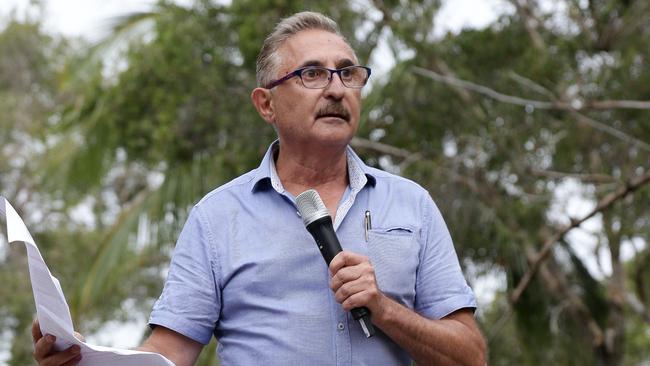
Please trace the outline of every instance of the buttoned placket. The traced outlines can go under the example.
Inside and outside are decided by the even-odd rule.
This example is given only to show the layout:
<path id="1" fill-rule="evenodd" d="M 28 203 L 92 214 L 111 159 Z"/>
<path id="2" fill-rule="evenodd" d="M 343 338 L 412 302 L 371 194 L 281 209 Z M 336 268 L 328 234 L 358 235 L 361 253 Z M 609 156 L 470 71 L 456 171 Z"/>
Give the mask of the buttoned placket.
<path id="1" fill-rule="evenodd" d="M 356 324 L 350 313 L 344 310 L 342 306 L 336 301 L 334 294 L 331 290 L 329 295 L 331 312 L 333 317 L 333 331 L 337 366 L 352 366 L 351 338 L 350 329 L 351 324 Z M 350 182 L 339 205 L 333 225 L 336 232 L 355 202 L 357 195 L 363 188 L 367 182 L 365 175 L 358 167 L 349 154 L 347 155 L 348 165 L 348 174 Z M 271 159 L 270 172 L 271 184 L 275 191 L 297 208 L 294 196 L 289 192 L 285 190 L 279 178 L 274 162 Z M 300 212 L 296 211 L 296 216 L 301 217 Z M 349 171 L 356 168 L 356 171 Z M 353 164 L 354 168 L 350 168 Z"/>
<path id="2" fill-rule="evenodd" d="M 332 294 L 333 305 L 335 309 L 336 318 L 337 322 L 334 323 L 334 327 L 336 352 L 336 362 L 337 366 L 351 366 L 351 355 L 350 324 L 348 318 L 348 312 L 344 311 L 342 307 L 335 300 L 334 296 Z"/>

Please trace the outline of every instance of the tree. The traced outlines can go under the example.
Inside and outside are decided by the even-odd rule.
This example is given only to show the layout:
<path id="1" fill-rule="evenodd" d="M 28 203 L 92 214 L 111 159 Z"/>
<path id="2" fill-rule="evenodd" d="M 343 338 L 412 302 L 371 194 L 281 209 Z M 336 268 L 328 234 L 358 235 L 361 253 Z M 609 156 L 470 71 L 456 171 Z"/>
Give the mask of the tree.
<path id="1" fill-rule="evenodd" d="M 53 108 L 61 99 L 57 91 L 56 75 L 59 65 L 54 62 L 66 49 L 65 43 L 43 33 L 38 22 L 30 20 L 23 22 L 10 19 L 0 33 L 0 111 L 0 161 L 0 194 L 11 198 L 19 212 L 38 206 L 42 197 L 36 190 L 39 181 L 34 177 L 35 167 L 30 163 L 44 148 L 46 137 L 42 128 Z M 25 341 L 29 333 L 27 329 L 33 315 L 31 294 L 22 290 L 29 287 L 28 275 L 24 260 L 26 251 L 17 247 L 3 248 L 0 263 L 0 280 L 4 284 L 0 289 L 0 327 L 10 335 L 11 365 L 25 364 L 31 352 L 31 347 Z M 58 211 L 55 203 L 45 206 L 39 213 L 45 215 Z M 36 215 L 30 220 L 35 221 L 40 219 Z"/>
<path id="2" fill-rule="evenodd" d="M 76 269 L 62 275 L 74 290 L 68 295 L 76 323 L 92 328 L 127 311 L 123 303 L 133 297 L 144 312 L 162 284 L 159 274 L 190 206 L 210 189 L 256 166 L 274 134 L 258 117 L 247 99 L 254 84 L 254 62 L 263 38 L 280 18 L 307 8 L 333 15 L 365 63 L 373 55 L 380 41 L 388 43 L 396 63 L 384 78 L 376 80 L 365 97 L 361 130 L 352 144 L 371 164 L 413 178 L 428 189 L 446 218 L 470 281 L 496 273 L 506 280 L 493 302 L 479 311 L 479 319 L 490 341 L 490 364 L 635 364 L 647 361 L 650 281 L 648 235 L 650 124 L 645 122 L 648 115 L 648 5 L 642 1 L 562 1 L 562 9 L 545 13 L 536 0 L 511 0 L 512 9 L 487 28 L 433 37 L 433 26 L 441 1 L 299 2 L 286 0 L 234 1 L 227 6 L 204 0 L 185 8 L 163 0 L 150 12 L 126 16 L 117 24 L 115 36 L 130 35 L 123 54 L 114 60 L 69 51 L 64 67 L 50 69 L 42 75 L 65 81 L 52 94 L 61 98 L 60 108 L 49 108 L 30 119 L 36 128 L 24 133 L 44 146 L 19 171 L 35 183 L 25 190 L 59 206 L 43 211 L 49 223 L 69 216 L 71 207 L 90 207 L 93 224 L 43 230 L 37 239 L 47 251 L 49 243 L 71 242 L 75 251 L 92 260 L 75 268 L 64 257 L 52 267 Z M 565 203 L 557 195 L 572 185 L 579 188 L 590 207 L 578 217 L 567 218 Z M 594 255 L 584 255 L 588 242 L 571 236 L 590 217 Z M 145 33 L 131 32 L 145 21 L 152 26 Z M 200 361 L 209 363 L 215 347 L 209 347 Z M 14 108 L 17 99 L 5 99 Z"/>
<path id="3" fill-rule="evenodd" d="M 368 100 L 377 101 L 364 132 L 381 138 L 363 144 L 377 151 L 377 161 L 384 158 L 386 168 L 397 168 L 426 186 L 446 214 L 459 251 L 465 262 L 483 270 L 505 272 L 510 302 L 502 303 L 500 312 L 508 314 L 513 310 L 520 339 L 513 342 L 526 350 L 504 363 L 620 364 L 624 363 L 626 327 L 647 317 L 647 302 L 636 301 L 639 294 L 629 283 L 634 272 L 625 269 L 645 257 L 646 248 L 626 262 L 620 250 L 632 240 L 647 240 L 648 157 L 650 136 L 647 123 L 641 123 L 650 104 L 633 99 L 647 95 L 644 85 L 646 56 L 647 4 L 640 2 L 566 2 L 566 14 L 544 14 L 535 1 L 511 1 L 517 11 L 484 30 L 467 30 L 440 40 L 428 38 L 431 27 L 427 22 L 408 23 L 412 28 L 401 34 L 401 5 L 382 9 L 395 38 L 395 49 L 409 49 L 415 56 L 398 64 L 383 87 L 374 89 Z M 600 279 L 587 269 L 586 258 L 576 255 L 577 242 L 567 243 L 565 236 L 574 226 L 564 226 L 549 216 L 558 187 L 575 180 L 588 192 L 588 199 L 602 203 L 596 213 L 603 225 L 594 236 L 611 257 L 612 274 Z M 507 316 L 494 324 L 486 323 L 491 345 L 500 343 L 498 330 Z M 627 354 L 628 363 L 643 360 L 643 354 Z M 492 361 L 507 359 L 508 354 L 492 354 Z M 390 146 L 401 149 L 391 153 Z"/>

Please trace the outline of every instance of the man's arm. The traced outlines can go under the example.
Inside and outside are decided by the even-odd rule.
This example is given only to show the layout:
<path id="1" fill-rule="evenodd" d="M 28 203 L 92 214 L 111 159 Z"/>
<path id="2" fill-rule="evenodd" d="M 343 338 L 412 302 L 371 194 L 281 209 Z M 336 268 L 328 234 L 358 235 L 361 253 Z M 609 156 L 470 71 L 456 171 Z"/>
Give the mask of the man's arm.
<path id="1" fill-rule="evenodd" d="M 136 349 L 142 351 L 153 352 L 161 354 L 170 360 L 177 366 L 189 366 L 194 365 L 204 345 L 181 334 L 162 326 L 158 326 L 153 329 L 152 333 L 142 345 Z"/>
<path id="2" fill-rule="evenodd" d="M 478 365 L 482 366 L 486 364 L 486 348 L 484 340 L 470 309 L 461 309 L 439 320 L 430 319 L 420 315 L 389 298 L 378 289 L 373 267 L 366 256 L 344 251 L 338 254 L 329 265 L 332 274 L 331 287 L 335 294 L 336 299 L 346 311 L 358 307 L 365 306 L 372 312 L 372 322 L 401 347 L 406 350 L 415 362 L 421 365 Z"/>
<path id="3" fill-rule="evenodd" d="M 439 365 L 485 365 L 485 343 L 470 309 L 461 309 L 439 320 L 433 320 L 422 316 L 386 297 L 387 302 L 374 321 L 377 326 L 392 339 L 409 353 L 417 364 L 422 365 L 432 364 Z"/>

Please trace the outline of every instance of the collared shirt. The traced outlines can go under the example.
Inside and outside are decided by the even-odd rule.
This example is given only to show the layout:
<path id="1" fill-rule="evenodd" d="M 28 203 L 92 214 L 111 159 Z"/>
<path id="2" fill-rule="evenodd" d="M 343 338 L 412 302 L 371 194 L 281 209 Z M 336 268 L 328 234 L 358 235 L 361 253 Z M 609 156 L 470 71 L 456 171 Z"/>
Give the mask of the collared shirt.
<path id="1" fill-rule="evenodd" d="M 336 301 L 330 288 L 328 268 L 312 238 L 303 225 L 292 194 L 284 190 L 275 170 L 272 144 L 259 167 L 210 192 L 193 208 L 178 240 L 162 295 L 155 304 L 149 324 L 164 326 L 204 344 L 208 343 L 214 333 L 219 342 L 218 351 L 221 365 L 410 365 L 407 353 L 378 329 L 374 337 L 366 338 L 357 322 Z M 335 228 L 343 249 L 368 256 L 374 268 L 379 289 L 390 297 L 427 318 L 439 319 L 459 309 L 476 307 L 474 296 L 464 278 L 446 225 L 427 191 L 412 181 L 366 166 L 349 147 L 347 151 L 349 185 L 337 209 Z M 365 238 L 365 211 L 370 211 L 372 226 Z"/>

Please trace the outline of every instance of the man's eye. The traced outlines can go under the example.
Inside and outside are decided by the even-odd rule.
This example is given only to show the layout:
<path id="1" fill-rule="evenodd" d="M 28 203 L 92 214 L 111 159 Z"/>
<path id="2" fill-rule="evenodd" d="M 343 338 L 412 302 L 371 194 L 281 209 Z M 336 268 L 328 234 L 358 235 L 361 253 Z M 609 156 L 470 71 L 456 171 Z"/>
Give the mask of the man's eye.
<path id="1" fill-rule="evenodd" d="M 308 69 L 303 71 L 302 76 L 309 79 L 314 79 L 319 78 L 322 73 L 322 70 L 316 69 Z"/>
<path id="2" fill-rule="evenodd" d="M 353 75 L 352 71 L 349 69 L 342 69 L 340 73 L 341 77 L 345 79 L 350 79 Z"/>

